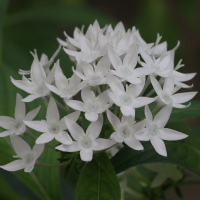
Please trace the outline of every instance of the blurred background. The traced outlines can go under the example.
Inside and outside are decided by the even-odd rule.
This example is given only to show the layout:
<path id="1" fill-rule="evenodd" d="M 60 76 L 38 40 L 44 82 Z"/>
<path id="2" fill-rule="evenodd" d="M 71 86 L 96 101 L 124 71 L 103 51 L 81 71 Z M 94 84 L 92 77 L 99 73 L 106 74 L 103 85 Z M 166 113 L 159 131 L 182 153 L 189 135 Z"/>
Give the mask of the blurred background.
<path id="1" fill-rule="evenodd" d="M 200 4 L 200 0 L 145 0 L 141 1 L 137 0 L 102 0 L 98 1 L 94 0 L 16 0 L 0 0 L 0 51 L 1 55 L 0 64 L 0 115 L 13 116 L 14 112 L 16 92 L 20 92 L 25 98 L 25 94 L 14 87 L 11 83 L 9 77 L 12 76 L 16 79 L 21 79 L 17 72 L 20 69 L 29 70 L 33 59 L 30 52 L 36 48 L 39 56 L 44 53 L 50 57 L 54 53 L 58 46 L 56 39 L 57 37 L 64 39 L 63 31 L 66 31 L 71 37 L 75 27 L 80 27 L 84 24 L 86 28 L 97 19 L 101 27 L 111 23 L 114 27 L 118 21 L 122 21 L 127 29 L 136 26 L 147 43 L 155 42 L 158 33 L 163 36 L 162 41 L 167 41 L 169 50 L 176 46 L 178 39 L 181 44 L 175 55 L 175 64 L 182 58 L 185 66 L 181 71 L 187 73 L 197 72 L 199 75 L 200 69 Z M 57 199 L 59 192 L 60 182 L 62 186 L 62 198 L 67 200 L 74 199 L 74 189 L 70 189 L 69 183 L 58 176 L 52 174 L 58 173 L 57 169 L 48 169 L 45 173 L 43 169 L 39 169 L 30 176 L 21 172 L 10 173 L 0 169 L 0 199 Z M 5 142 L 4 138 L 0 138 L 0 149 L 1 153 L 0 164 L 4 164 L 11 161 L 13 153 L 9 146 L 9 141 Z M 200 191 L 200 186 L 184 186 L 180 188 L 183 193 L 184 200 L 194 200 L 199 199 Z M 59 57 L 62 69 L 67 76 L 72 74 L 71 67 L 73 64 L 65 53 L 61 50 Z M 168 190 L 166 194 L 166 199 L 171 200 L 177 200 L 181 198 L 174 191 Z M 190 82 L 195 86 L 190 90 L 198 92 L 200 85 L 198 75 Z M 199 132 L 199 119 L 187 121 L 195 130 Z M 53 162 L 57 155 L 50 151 L 50 156 L 43 158 L 49 163 Z M 31 110 L 41 104 L 39 99 L 32 104 L 27 106 L 27 110 Z M 200 94 L 196 94 L 195 100 L 200 100 Z M 195 176 L 187 172 L 189 177 Z M 43 185 L 44 181 L 50 183 Z M 39 118 L 45 115 L 41 113 Z M 73 183 L 73 177 L 69 178 Z"/>

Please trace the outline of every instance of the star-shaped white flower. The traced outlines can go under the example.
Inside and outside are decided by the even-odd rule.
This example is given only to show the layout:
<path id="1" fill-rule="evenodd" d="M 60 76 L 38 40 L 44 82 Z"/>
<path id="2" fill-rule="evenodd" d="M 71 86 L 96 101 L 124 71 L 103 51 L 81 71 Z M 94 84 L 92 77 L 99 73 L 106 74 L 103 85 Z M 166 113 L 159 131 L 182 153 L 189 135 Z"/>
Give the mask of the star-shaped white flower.
<path id="1" fill-rule="evenodd" d="M 152 69 L 140 68 L 135 68 L 137 64 L 138 52 L 138 48 L 136 45 L 132 45 L 129 50 L 125 56 L 123 60 L 123 64 L 121 59 L 114 50 L 110 47 L 108 47 L 108 54 L 113 67 L 114 67 L 115 70 L 111 70 L 112 73 L 117 76 L 121 78 L 122 78 L 123 81 L 126 80 L 131 83 L 134 84 L 138 84 L 142 82 L 139 77 L 143 76 L 141 75 L 146 75 L 151 73 L 152 71 Z"/>
<path id="2" fill-rule="evenodd" d="M 67 129 L 65 122 L 63 117 L 60 121 L 60 117 L 59 113 L 55 100 L 51 97 L 48 104 L 47 113 L 46 115 L 47 121 L 46 120 L 38 121 L 24 121 L 25 124 L 31 128 L 35 130 L 44 133 L 39 137 L 37 138 L 36 143 L 39 144 L 47 143 L 55 138 L 58 142 L 60 142 L 64 144 L 72 144 L 72 140 L 68 133 L 65 131 L 63 131 Z M 77 111 L 68 115 L 67 116 L 74 121 L 77 121 L 78 118 L 80 114 L 81 113 Z"/>
<path id="3" fill-rule="evenodd" d="M 177 131 L 168 128 L 164 128 L 168 121 L 171 113 L 172 111 L 172 104 L 169 104 L 160 110 L 157 114 L 153 119 L 151 111 L 150 111 L 148 106 L 145 106 L 146 126 L 147 127 L 135 133 L 135 136 L 138 140 L 143 141 L 151 141 L 151 143 L 158 154 L 165 156 L 167 156 L 166 148 L 164 143 L 163 140 L 174 141 L 183 139 L 187 137 L 187 135 Z"/>
<path id="4" fill-rule="evenodd" d="M 91 91 L 89 86 L 87 86 L 81 91 L 81 95 L 83 102 L 75 100 L 70 100 L 66 101 L 66 104 L 70 107 L 76 110 L 78 110 L 84 112 L 85 112 L 85 118 L 90 121 L 95 121 L 99 118 L 98 117 L 99 114 L 104 112 L 107 108 L 111 106 L 109 103 L 110 103 L 110 99 L 108 95 L 108 91 L 106 90 L 96 97 L 93 91 Z"/>
<path id="5" fill-rule="evenodd" d="M 178 108 L 184 108 L 189 106 L 190 104 L 188 106 L 184 105 L 181 104 L 184 103 L 192 99 L 197 93 L 198 92 L 188 92 L 176 94 L 174 94 L 177 90 L 177 87 L 174 86 L 174 80 L 173 76 L 165 78 L 165 81 L 162 89 L 159 83 L 152 74 L 150 77 L 152 85 L 153 85 L 154 89 L 157 94 L 159 98 L 158 101 L 165 105 L 166 104 L 171 104 L 172 102 L 173 107 Z M 179 87 L 178 87 L 179 90 L 181 88 Z"/>
<path id="6" fill-rule="evenodd" d="M 23 99 L 24 102 L 30 102 L 40 97 L 43 97 L 49 95 L 50 91 L 47 87 L 46 88 L 45 82 L 51 84 L 53 80 L 54 76 L 55 69 L 59 62 L 56 63 L 52 69 L 48 74 L 48 76 L 46 76 L 46 74 L 40 62 L 39 62 L 37 57 L 34 57 L 34 60 L 31 67 L 31 73 L 30 75 L 31 77 L 32 78 L 28 79 L 24 76 L 23 76 L 22 80 L 16 80 L 11 77 L 11 80 L 14 85 L 19 88 L 32 95 L 30 95 Z"/>
<path id="7" fill-rule="evenodd" d="M 145 76 L 141 77 L 143 83 L 135 85 L 132 84 L 128 85 L 130 86 L 126 85 L 126 92 L 124 88 L 124 87 L 120 81 L 113 75 L 112 74 L 108 74 L 107 76 L 107 80 L 108 84 L 113 92 L 109 92 L 109 95 L 112 101 L 118 106 L 119 106 L 121 111 L 123 115 L 128 116 L 130 115 L 135 116 L 135 108 L 138 108 L 151 103 L 155 101 L 157 98 L 158 97 L 153 98 L 143 97 L 138 97 L 142 91 L 144 86 L 145 80 Z"/>
<path id="8" fill-rule="evenodd" d="M 87 81 L 82 81 L 81 83 L 81 79 L 75 74 L 72 75 L 72 77 L 67 79 L 63 73 L 61 68 L 60 67 L 59 62 L 58 64 L 55 71 L 55 83 L 56 87 L 47 83 L 46 84 L 46 85 L 48 88 L 50 90 L 66 100 L 67 100 L 74 96 L 75 95 L 82 89 L 87 85 Z M 81 66 L 77 65 L 77 70 L 80 71 L 80 67 Z"/>
<path id="9" fill-rule="evenodd" d="M 35 50 L 34 54 L 32 53 L 34 57 L 36 57 L 40 63 L 44 70 L 47 76 L 50 71 L 49 67 L 50 67 L 53 62 L 55 58 L 58 54 L 61 48 L 61 46 L 60 44 L 58 48 L 55 52 L 50 59 L 51 60 L 49 60 L 47 55 L 43 53 L 41 56 L 40 61 L 37 54 L 37 51 Z M 22 75 L 29 75 L 31 73 L 30 70 L 23 70 L 19 69 L 19 74 Z"/>
<path id="10" fill-rule="evenodd" d="M 78 71 L 77 71 L 73 69 L 73 72 L 83 80 L 88 81 L 88 85 L 92 86 L 96 86 L 108 83 L 106 81 L 106 75 L 110 69 L 110 65 L 111 65 L 110 61 L 107 55 L 106 55 L 102 57 L 97 64 L 98 65 L 93 64 L 89 64 L 84 62 L 85 61 L 80 61 L 79 64 L 82 67 L 84 75 Z"/>
<path id="11" fill-rule="evenodd" d="M 144 68 L 148 69 L 152 69 L 155 74 L 162 77 L 169 77 L 169 73 L 172 71 L 174 76 L 185 76 L 184 74 L 180 73 L 175 70 L 172 70 L 168 69 L 168 65 L 169 65 L 171 59 L 171 55 L 170 52 L 166 52 L 166 53 L 161 55 L 160 57 L 156 58 L 155 59 L 154 54 L 152 57 L 145 52 L 141 47 L 139 51 L 145 63 L 139 60 L 138 61 Z M 173 51 L 172 49 L 171 51 Z"/>
<path id="12" fill-rule="evenodd" d="M 0 133 L 0 137 L 4 137 L 10 135 L 19 135 L 23 134 L 26 130 L 26 127 L 23 121 L 24 120 L 31 120 L 35 118 L 39 111 L 41 106 L 31 111 L 26 114 L 26 112 L 25 103 L 21 101 L 22 99 L 21 95 L 17 93 L 16 100 L 15 111 L 15 115 L 14 113 L 15 118 L 13 118 L 5 116 L 0 116 L 0 127 L 1 127 L 8 130 Z"/>
<path id="13" fill-rule="evenodd" d="M 80 156 L 83 161 L 91 161 L 93 157 L 93 151 L 100 151 L 108 148 L 114 145 L 116 142 L 112 140 L 107 139 L 99 138 L 98 137 L 101 131 L 103 123 L 103 116 L 99 114 L 99 117 L 97 121 L 91 123 L 88 127 L 85 133 L 81 127 L 73 121 L 66 117 L 65 120 L 67 126 L 71 134 L 75 141 L 70 145 L 64 145 L 64 144 L 57 147 L 55 148 L 61 151 L 68 152 L 75 152 L 80 151 Z"/>
<path id="14" fill-rule="evenodd" d="M 118 117 L 108 110 L 107 111 L 107 115 L 108 119 L 112 125 L 115 131 L 115 132 L 112 133 L 111 137 L 119 143 L 125 142 L 130 148 L 137 150 L 142 150 L 144 149 L 139 140 L 134 137 L 134 134 L 144 128 L 145 124 L 145 122 L 144 120 L 138 123 L 135 122 L 135 117 L 131 116 L 126 116 L 122 115 L 121 122 Z"/>
<path id="15" fill-rule="evenodd" d="M 0 168 L 4 169 L 8 171 L 16 171 L 22 169 L 24 169 L 25 172 L 30 172 L 32 171 L 37 160 L 40 156 L 42 153 L 44 149 L 44 144 L 35 144 L 32 150 L 31 149 L 30 147 L 24 140 L 17 136 L 12 136 L 10 137 L 11 143 L 17 155 L 12 157 L 19 158 L 21 159 L 17 160 L 2 166 L 0 166 Z"/>

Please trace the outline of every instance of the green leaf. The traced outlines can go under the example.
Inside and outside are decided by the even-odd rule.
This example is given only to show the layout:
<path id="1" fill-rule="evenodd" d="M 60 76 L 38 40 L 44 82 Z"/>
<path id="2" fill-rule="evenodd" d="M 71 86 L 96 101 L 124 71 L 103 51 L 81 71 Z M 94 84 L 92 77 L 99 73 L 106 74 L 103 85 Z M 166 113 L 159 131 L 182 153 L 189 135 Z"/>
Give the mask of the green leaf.
<path id="1" fill-rule="evenodd" d="M 26 173 L 22 170 L 14 172 L 12 173 L 23 182 L 41 199 L 47 200 L 60 199 L 60 188 L 59 183 L 60 181 L 59 168 L 52 168 L 38 167 L 36 166 L 31 174 Z M 0 72 L 0 115 L 10 116 L 12 117 L 14 116 L 14 112 L 16 97 L 16 93 L 19 92 L 25 98 L 25 93 L 16 88 L 11 82 L 9 76 L 11 75 L 17 78 L 20 76 L 13 71 L 8 66 L 4 65 Z M 3 152 L 0 157 L 0 164 L 3 165 L 13 161 L 13 157 L 12 157 L 15 153 L 12 148 L 9 144 L 9 137 L 5 138 L 0 138 L 0 151 Z M 39 159 L 41 162 L 50 164 L 54 163 L 58 163 L 57 159 L 59 156 L 59 152 L 56 151 L 47 147 L 46 146 L 44 151 Z M 31 104 L 26 104 L 27 112 L 37 107 L 42 104 L 42 101 L 38 99 L 38 100 L 31 102 Z M 41 120 L 45 118 L 45 109 L 43 105 L 37 117 Z M 34 145 L 35 141 L 27 136 L 21 136 L 27 142 L 28 142 L 31 147 Z M 55 141 L 52 144 L 54 145 L 58 143 Z"/>
<path id="2" fill-rule="evenodd" d="M 200 167 L 199 169 L 200 161 L 199 159 L 200 155 L 200 141 L 193 131 L 188 128 L 183 124 L 174 123 L 175 130 L 182 131 L 190 136 L 186 139 L 178 141 L 173 141 L 169 142 L 165 141 L 166 148 L 168 153 L 167 157 L 162 156 L 157 153 L 154 149 L 150 142 L 142 142 L 144 147 L 144 151 L 136 151 L 126 146 L 119 151 L 111 160 L 116 172 L 119 173 L 129 168 L 134 166 L 139 165 L 150 163 L 169 163 L 179 165 L 200 176 Z"/>
<path id="3" fill-rule="evenodd" d="M 10 1 L 6 0 L 2 0 L 1 2 L 0 0 L 0 68 L 2 64 L 2 57 L 1 59 L 2 55 L 1 57 L 2 46 L 3 36 L 2 38 L 3 34 L 3 27 L 4 17 L 7 9 L 8 3 Z"/>
<path id="4" fill-rule="evenodd" d="M 188 108 L 184 109 L 173 108 L 173 109 L 172 113 L 168 122 L 175 122 L 184 120 L 189 119 L 195 118 L 200 116 L 200 101 L 192 101 L 190 106 Z"/>
<path id="5" fill-rule="evenodd" d="M 92 161 L 87 163 L 80 176 L 76 190 L 76 199 L 79 200 L 110 200 L 119 200 L 121 199 L 120 192 L 120 188 L 118 179 L 111 163 L 106 153 L 101 153 L 99 158 L 95 156 Z"/>

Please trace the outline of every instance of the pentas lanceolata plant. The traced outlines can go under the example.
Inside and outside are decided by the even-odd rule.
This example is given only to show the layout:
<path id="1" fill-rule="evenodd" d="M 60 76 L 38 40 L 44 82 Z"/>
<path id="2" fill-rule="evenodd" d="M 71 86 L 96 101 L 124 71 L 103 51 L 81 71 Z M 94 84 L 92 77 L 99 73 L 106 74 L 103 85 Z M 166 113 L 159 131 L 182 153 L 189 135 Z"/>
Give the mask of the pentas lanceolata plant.
<path id="1" fill-rule="evenodd" d="M 0 126 L 6 130 L 0 134 L 0 138 L 9 136 L 13 147 L 19 159 L 0 167 L 9 171 L 14 171 L 22 169 L 26 172 L 32 172 L 34 165 L 43 166 L 48 165 L 37 160 L 45 148 L 52 148 L 63 153 L 70 153 L 76 157 L 80 155 L 80 160 L 88 162 L 94 158 L 94 154 L 107 150 L 115 145 L 122 143 L 137 151 L 145 149 L 140 141 L 150 141 L 157 153 L 163 156 L 168 156 L 163 140 L 175 141 L 184 139 L 188 135 L 165 127 L 170 117 L 173 108 L 187 108 L 190 104 L 182 104 L 191 100 L 198 92 L 189 92 L 177 93 L 179 89 L 193 87 L 185 83 L 193 78 L 196 73 L 185 74 L 177 71 L 184 66 L 181 61 L 174 65 L 174 56 L 179 44 L 171 50 L 167 50 L 167 42 L 160 43 L 161 37 L 158 33 L 155 43 L 146 43 L 142 38 L 138 30 L 134 27 L 126 31 L 122 23 L 118 23 L 114 28 L 110 25 L 101 28 L 96 20 L 92 26 L 91 24 L 85 33 L 83 29 L 75 28 L 73 38 L 65 32 L 66 40 L 58 39 L 59 47 L 50 60 L 44 53 L 39 60 L 36 50 L 33 54 L 33 62 L 29 71 L 19 70 L 22 80 L 15 80 L 15 77 L 11 77 L 12 84 L 30 94 L 24 98 L 17 93 L 15 111 L 15 119 L 5 116 L 0 116 Z M 24 102 L 31 102 L 38 98 L 42 98 L 47 109 L 46 118 L 39 121 L 33 120 L 41 108 L 39 107 L 26 114 Z M 70 66 L 74 74 L 69 78 L 62 70 L 59 61 L 54 60 L 62 47 L 71 60 L 75 63 L 75 67 Z M 23 139 L 23 133 L 35 139 L 35 145 L 32 150 Z M 139 108 L 144 110 L 145 118 L 141 119 L 137 112 Z M 54 139 L 59 143 L 56 147 L 48 143 Z M 58 107 L 67 113 L 61 118 Z M 41 134 L 38 138 L 29 129 L 35 130 Z M 63 99 L 62 103 L 56 100 L 56 95 Z M 61 161 L 59 167 L 70 163 Z M 83 122 L 89 122 L 86 128 L 82 126 Z M 154 105 L 153 109 L 149 104 Z"/>

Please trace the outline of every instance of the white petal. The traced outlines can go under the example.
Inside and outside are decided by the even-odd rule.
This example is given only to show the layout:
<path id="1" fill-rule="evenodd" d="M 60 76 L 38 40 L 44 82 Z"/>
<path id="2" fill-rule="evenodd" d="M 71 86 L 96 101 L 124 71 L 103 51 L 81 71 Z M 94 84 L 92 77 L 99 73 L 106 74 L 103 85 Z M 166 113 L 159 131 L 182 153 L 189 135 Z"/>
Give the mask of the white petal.
<path id="1" fill-rule="evenodd" d="M 26 81 L 16 80 L 11 77 L 11 82 L 17 87 L 25 91 L 26 91 L 26 92 L 31 94 L 34 90 L 36 86 L 35 83 L 30 82 Z"/>
<path id="2" fill-rule="evenodd" d="M 34 164 L 32 164 L 27 166 L 26 166 L 24 170 L 24 172 L 29 172 L 29 173 L 33 170 L 34 166 Z"/>
<path id="3" fill-rule="evenodd" d="M 95 151 L 99 151 L 105 149 L 106 149 L 114 145 L 116 142 L 112 140 L 99 138 L 100 139 L 96 139 L 95 142 L 95 146 L 93 146 L 93 150 Z"/>
<path id="4" fill-rule="evenodd" d="M 173 96 L 174 103 L 184 103 L 192 99 L 197 93 L 198 92 L 187 92 L 183 93 L 175 94 Z"/>
<path id="5" fill-rule="evenodd" d="M 135 133 L 134 135 L 138 140 L 143 141 L 149 141 L 150 140 L 150 136 L 149 138 L 147 130 L 145 127 L 144 129 Z"/>
<path id="6" fill-rule="evenodd" d="M 35 109 L 31 111 L 26 114 L 25 119 L 26 121 L 30 121 L 34 119 L 38 113 L 41 107 L 40 105 L 39 107 L 38 107 Z"/>
<path id="7" fill-rule="evenodd" d="M 122 66 L 122 62 L 120 58 L 114 50 L 109 46 L 108 49 L 108 53 L 110 60 L 112 64 L 115 69 L 116 70 L 120 70 L 118 69 Z"/>
<path id="8" fill-rule="evenodd" d="M 153 119 L 152 114 L 150 110 L 148 105 L 146 105 L 145 108 L 145 114 L 148 125 L 151 121 L 152 122 Z"/>
<path id="9" fill-rule="evenodd" d="M 110 98 L 116 105 L 120 107 L 121 105 L 121 103 L 118 96 L 114 93 L 112 92 L 110 92 L 108 93 Z"/>
<path id="10" fill-rule="evenodd" d="M 100 114 L 98 120 L 95 120 L 97 121 L 91 123 L 88 127 L 86 131 L 86 135 L 90 135 L 91 138 L 95 140 L 99 135 L 101 131 L 103 123 L 103 118 L 102 114 Z"/>
<path id="11" fill-rule="evenodd" d="M 0 137 L 5 137 L 13 134 L 13 131 L 12 131 L 8 130 L 10 131 L 5 131 L 0 133 Z"/>
<path id="12" fill-rule="evenodd" d="M 55 136 L 52 134 L 46 133 L 44 133 L 38 137 L 36 141 L 36 144 L 44 144 L 49 142 L 54 139 Z"/>
<path id="13" fill-rule="evenodd" d="M 91 52 L 90 43 L 86 37 L 82 34 L 80 34 L 79 41 L 80 46 L 81 50 L 84 54 L 90 54 Z"/>
<path id="14" fill-rule="evenodd" d="M 108 90 L 107 90 L 103 92 L 99 95 L 98 95 L 97 99 L 98 97 L 98 101 L 102 103 L 103 105 L 108 103 L 110 100 L 109 96 L 108 95 Z"/>
<path id="15" fill-rule="evenodd" d="M 60 93 L 58 89 L 59 88 L 57 88 L 54 86 L 47 83 L 45 83 L 46 87 L 51 91 L 58 95 L 60 95 Z"/>
<path id="16" fill-rule="evenodd" d="M 174 102 L 173 107 L 178 108 L 186 108 L 190 106 L 191 104 L 192 103 L 188 103 L 188 105 L 184 105 L 176 103 L 175 104 Z"/>
<path id="17" fill-rule="evenodd" d="M 35 144 L 33 148 L 33 152 L 35 153 L 35 160 L 37 160 L 40 156 L 44 150 L 44 146 L 45 148 L 44 144 Z"/>
<path id="18" fill-rule="evenodd" d="M 5 129 L 12 129 L 13 128 L 13 124 L 17 123 L 16 122 L 16 120 L 10 117 L 4 116 L 0 116 L 0 127 L 4 128 Z"/>
<path id="19" fill-rule="evenodd" d="M 109 71 L 111 63 L 110 64 L 110 60 L 107 54 L 101 58 L 97 65 L 97 69 L 95 70 L 98 72 L 102 72 L 100 73 L 105 74 Z"/>
<path id="20" fill-rule="evenodd" d="M 55 71 L 57 67 L 59 64 L 59 59 L 54 65 L 53 67 L 49 72 L 47 77 L 45 81 L 46 83 L 51 84 L 52 83 L 55 76 Z"/>
<path id="21" fill-rule="evenodd" d="M 153 62 L 152 58 L 141 48 L 140 49 L 140 54 L 144 60 L 147 64 L 151 65 Z"/>
<path id="22" fill-rule="evenodd" d="M 134 99 L 134 103 L 133 104 L 134 108 L 138 108 L 144 106 L 153 102 L 157 99 L 157 97 L 153 98 L 145 97 L 138 97 Z"/>
<path id="23" fill-rule="evenodd" d="M 153 145 L 153 146 L 157 153 L 163 156 L 167 156 L 166 148 L 164 143 L 162 139 L 156 137 L 154 138 L 153 138 L 150 140 L 152 145 Z"/>
<path id="24" fill-rule="evenodd" d="M 24 121 L 25 124 L 29 127 L 37 131 L 41 132 L 45 132 L 47 129 L 47 123 L 46 125 L 45 121 Z"/>
<path id="25" fill-rule="evenodd" d="M 24 140 L 17 136 L 10 136 L 10 140 L 15 151 L 17 155 L 20 155 L 25 152 L 31 151 L 31 148 L 30 147 Z"/>
<path id="26" fill-rule="evenodd" d="M 165 128 L 161 130 L 160 133 L 160 138 L 164 140 L 172 141 L 184 139 L 185 138 L 189 136 L 185 134 L 171 129 Z"/>
<path id="27" fill-rule="evenodd" d="M 59 112 L 55 101 L 53 98 L 54 97 L 51 97 L 48 104 L 46 118 L 47 116 L 47 121 L 51 123 L 54 123 L 59 122 L 60 118 Z"/>
<path id="28" fill-rule="evenodd" d="M 132 126 L 132 129 L 134 132 L 135 133 L 142 130 L 142 128 L 143 130 L 146 124 L 146 120 L 143 120 L 137 123 Z"/>
<path id="29" fill-rule="evenodd" d="M 84 88 L 81 92 L 81 96 L 84 103 L 88 103 L 89 102 L 94 98 L 91 89 L 90 91 L 90 86 L 88 86 Z"/>
<path id="30" fill-rule="evenodd" d="M 143 150 L 144 148 L 140 142 L 134 137 L 130 137 L 132 138 L 125 139 L 124 142 L 131 148 L 137 150 Z"/>
<path id="31" fill-rule="evenodd" d="M 169 104 L 167 105 L 158 112 L 153 121 L 157 124 L 159 128 L 163 128 L 167 123 L 171 114 L 172 110 L 172 104 Z"/>
<path id="32" fill-rule="evenodd" d="M 141 84 L 143 82 L 139 79 L 141 78 L 128 78 L 127 81 L 133 84 Z"/>
<path id="33" fill-rule="evenodd" d="M 82 111 L 85 112 L 86 111 L 85 106 L 85 104 L 83 102 L 75 100 L 70 100 L 66 101 L 66 104 L 70 107 L 76 110 Z"/>
<path id="34" fill-rule="evenodd" d="M 138 50 L 138 46 L 134 44 L 130 47 L 130 48 L 126 55 L 125 56 L 123 62 L 123 66 L 130 66 L 132 69 L 135 68 L 136 64 L 137 64 Z"/>
<path id="35" fill-rule="evenodd" d="M 72 69 L 74 73 L 75 74 L 80 78 L 83 80 L 87 80 L 88 78 L 78 71 L 77 71 L 72 68 Z"/>
<path id="36" fill-rule="evenodd" d="M 121 106 L 120 109 L 123 115 L 127 116 L 132 115 L 134 118 L 135 116 L 135 109 L 131 107 Z"/>
<path id="37" fill-rule="evenodd" d="M 172 93 L 174 89 L 174 79 L 172 75 L 171 77 L 165 78 L 165 82 L 163 87 L 163 91 L 165 91 L 170 94 L 172 94 Z"/>
<path id="38" fill-rule="evenodd" d="M 123 93 L 124 93 L 124 87 L 120 81 L 113 75 L 109 73 L 108 73 L 106 77 L 107 78 L 107 82 L 110 87 L 115 94 L 120 95 Z"/>
<path id="39" fill-rule="evenodd" d="M 7 164 L 8 165 L 0 166 L 1 168 L 6 170 L 9 171 L 16 171 L 24 168 L 26 166 L 24 165 L 22 160 L 16 160 L 12 162 Z"/>
<path id="40" fill-rule="evenodd" d="M 30 102 L 40 97 L 41 96 L 35 95 L 30 95 L 28 96 L 21 101 L 25 102 Z"/>
<path id="41" fill-rule="evenodd" d="M 66 117 L 65 116 L 65 121 L 69 131 L 74 139 L 77 141 L 79 141 L 79 139 L 81 135 L 84 136 L 85 136 L 85 134 L 82 128 L 82 126 L 81 128 L 78 124 Z"/>
<path id="42" fill-rule="evenodd" d="M 109 121 L 113 127 L 116 132 L 118 129 L 119 124 L 120 126 L 120 121 L 118 117 L 115 115 L 109 110 L 107 110 L 107 116 Z"/>
<path id="43" fill-rule="evenodd" d="M 59 151 L 70 152 L 76 152 L 81 150 L 80 146 L 79 146 L 78 142 L 74 142 L 70 145 L 63 145 L 63 144 L 56 147 L 56 149 L 61 150 Z"/>
<path id="44" fill-rule="evenodd" d="M 111 139 L 112 139 L 119 143 L 121 143 L 125 140 L 118 134 L 120 133 L 114 132 L 111 134 Z"/>
<path id="45" fill-rule="evenodd" d="M 25 107 L 25 103 L 20 100 L 22 100 L 22 96 L 21 95 L 17 93 L 16 99 L 15 112 L 15 119 L 23 119 L 25 118 L 25 114 L 26 110 Z"/>
<path id="46" fill-rule="evenodd" d="M 93 156 L 93 151 L 88 149 L 82 149 L 80 152 L 81 161 L 82 160 L 87 162 L 92 160 Z"/>
<path id="47" fill-rule="evenodd" d="M 86 112 L 85 114 L 85 118 L 89 121 L 95 122 L 98 118 L 98 114 L 96 113 Z"/>
<path id="48" fill-rule="evenodd" d="M 81 57 L 82 56 L 82 52 L 73 51 L 65 48 L 62 49 L 69 55 L 77 57 Z"/>
<path id="49" fill-rule="evenodd" d="M 57 135 L 55 135 L 55 139 L 59 142 L 63 144 L 68 145 L 72 144 L 73 142 L 71 138 L 67 132 L 63 131 L 61 131 L 63 132 Z"/>
<path id="50" fill-rule="evenodd" d="M 162 93 L 162 89 L 159 83 L 155 78 L 153 75 L 150 75 L 151 82 L 153 86 L 154 89 L 158 95 L 161 93 Z"/>
<path id="51" fill-rule="evenodd" d="M 94 71 L 91 65 L 87 63 L 83 62 L 85 61 L 80 61 L 79 65 L 82 67 L 84 75 L 87 77 L 91 75 L 93 72 L 94 74 Z"/>
<path id="52" fill-rule="evenodd" d="M 76 111 L 72 113 L 68 114 L 70 115 L 65 116 L 75 122 L 77 121 L 80 115 L 80 111 Z"/>

